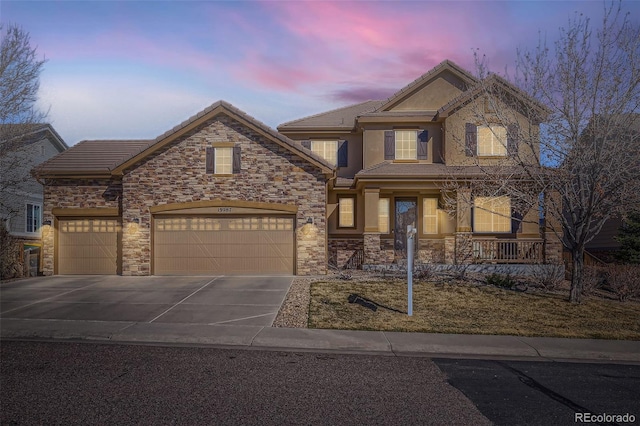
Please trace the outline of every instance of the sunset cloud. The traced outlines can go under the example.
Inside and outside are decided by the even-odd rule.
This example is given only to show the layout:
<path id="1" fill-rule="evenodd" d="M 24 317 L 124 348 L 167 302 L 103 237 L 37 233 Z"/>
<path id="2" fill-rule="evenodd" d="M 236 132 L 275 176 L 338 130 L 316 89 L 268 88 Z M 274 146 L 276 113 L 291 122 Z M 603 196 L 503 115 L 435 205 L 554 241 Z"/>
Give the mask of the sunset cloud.
<path id="1" fill-rule="evenodd" d="M 94 1 L 90 2 L 2 0 L 2 22 L 19 24 L 32 35 L 32 42 L 48 60 L 42 75 L 40 105 L 49 110 L 54 127 L 70 144 L 86 138 L 117 137 L 154 137 L 219 99 L 227 100 L 274 127 L 284 121 L 365 100 L 386 98 L 447 58 L 474 72 L 474 52 L 487 56 L 492 70 L 502 72 L 507 67 L 512 70 L 517 48 L 536 46 L 540 34 L 552 43 L 561 28 L 578 8 L 598 23 L 604 7 L 601 2 L 546 1 L 512 2 L 478 1 L 266 1 L 130 2 Z M 640 20 L 640 2 L 624 2 L 633 19 Z"/>

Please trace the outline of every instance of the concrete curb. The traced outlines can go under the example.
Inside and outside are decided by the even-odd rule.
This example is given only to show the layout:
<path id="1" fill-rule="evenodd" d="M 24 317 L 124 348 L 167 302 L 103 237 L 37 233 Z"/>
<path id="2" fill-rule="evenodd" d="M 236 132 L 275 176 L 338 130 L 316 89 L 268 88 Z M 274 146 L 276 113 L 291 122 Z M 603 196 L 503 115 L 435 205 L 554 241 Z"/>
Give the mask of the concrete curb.
<path id="1" fill-rule="evenodd" d="M 107 341 L 125 343 L 166 344 L 180 344 L 277 350 L 332 351 L 346 353 L 362 353 L 395 356 L 444 356 L 466 358 L 484 357 L 519 358 L 561 361 L 565 360 L 628 363 L 640 363 L 640 341 L 624 341 L 481 335 L 466 335 L 312 329 L 277 328 L 270 327 L 205 324 L 149 323 L 101 321 L 2 319 L 0 325 L 0 338 L 5 340 L 24 339 Z"/>

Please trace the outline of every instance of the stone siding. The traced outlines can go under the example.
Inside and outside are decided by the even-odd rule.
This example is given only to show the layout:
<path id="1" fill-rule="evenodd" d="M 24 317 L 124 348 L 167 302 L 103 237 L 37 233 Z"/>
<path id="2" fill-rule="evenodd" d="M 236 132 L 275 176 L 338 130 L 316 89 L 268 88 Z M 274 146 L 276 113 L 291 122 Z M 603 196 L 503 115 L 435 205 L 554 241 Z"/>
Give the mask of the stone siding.
<path id="1" fill-rule="evenodd" d="M 364 243 L 363 239 L 359 239 L 357 238 L 353 239 L 339 238 L 341 239 L 330 238 L 328 242 L 329 256 L 330 261 L 339 268 L 344 268 L 352 257 L 357 254 L 358 251 L 364 250 Z"/>
<path id="2" fill-rule="evenodd" d="M 135 218 L 140 218 L 140 223 L 136 233 L 129 233 L 123 229 L 123 275 L 146 275 L 150 273 L 151 257 L 151 207 L 165 204 L 204 201 L 244 201 L 290 205 L 298 206 L 296 225 L 297 266 L 296 271 L 298 275 L 325 274 L 327 265 L 325 237 L 326 230 L 325 207 L 326 198 L 325 179 L 321 171 L 300 157 L 225 115 L 219 115 L 208 122 L 131 167 L 123 176 L 123 191 L 122 214 L 125 227 Z M 241 147 L 241 172 L 230 176 L 217 176 L 205 173 L 206 159 L 206 148 L 217 142 L 231 142 Z M 313 225 L 307 225 L 307 218 L 312 218 Z"/>
<path id="3" fill-rule="evenodd" d="M 444 239 L 420 239 L 418 244 L 419 244 L 418 254 L 417 258 L 417 262 L 422 263 L 444 263 L 445 259 L 445 243 Z"/>
<path id="4" fill-rule="evenodd" d="M 54 217 L 52 212 L 54 208 L 82 209 L 99 208 L 119 208 L 122 195 L 122 183 L 117 179 L 60 179 L 58 180 L 48 180 L 45 185 L 44 190 L 43 223 L 49 221 L 54 224 Z M 50 275 L 54 274 L 54 240 L 55 234 L 53 226 L 44 225 L 42 235 L 43 275 Z"/>

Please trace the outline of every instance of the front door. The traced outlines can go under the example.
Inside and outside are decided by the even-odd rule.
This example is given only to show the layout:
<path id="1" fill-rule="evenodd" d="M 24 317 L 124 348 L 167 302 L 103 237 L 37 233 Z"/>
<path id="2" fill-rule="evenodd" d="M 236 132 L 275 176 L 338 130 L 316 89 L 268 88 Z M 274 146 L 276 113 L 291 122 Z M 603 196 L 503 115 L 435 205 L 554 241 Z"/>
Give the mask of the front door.
<path id="1" fill-rule="evenodd" d="M 416 226 L 417 206 L 417 200 L 414 198 L 401 199 L 396 199 L 395 202 L 394 241 L 395 260 L 406 259 L 407 255 L 407 249 L 406 245 L 407 239 L 407 226 L 409 225 Z M 413 240 L 417 242 L 417 238 Z"/>

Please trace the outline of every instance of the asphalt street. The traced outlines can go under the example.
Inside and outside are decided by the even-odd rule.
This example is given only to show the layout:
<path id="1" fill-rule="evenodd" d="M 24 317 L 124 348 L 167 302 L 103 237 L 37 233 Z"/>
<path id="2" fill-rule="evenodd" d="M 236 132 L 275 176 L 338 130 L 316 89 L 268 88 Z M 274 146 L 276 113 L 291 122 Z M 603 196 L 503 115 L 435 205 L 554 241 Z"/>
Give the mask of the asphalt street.
<path id="1" fill-rule="evenodd" d="M 463 394 L 447 383 L 444 374 L 427 358 L 305 353 L 205 348 L 78 343 L 2 341 L 0 352 L 1 425 L 32 424 L 120 424 L 242 425 L 323 424 L 339 425 L 360 424 L 481 425 L 490 423 Z"/>
<path id="2" fill-rule="evenodd" d="M 530 362 L 521 361 L 434 359 L 435 364 L 448 376 L 448 382 L 464 393 L 492 423 L 500 425 L 576 425 L 576 414 L 603 415 L 632 415 L 635 419 L 634 424 L 640 424 L 640 365 L 625 365 L 578 363 Z M 613 419 L 595 422 L 595 424 L 626 424 Z"/>

